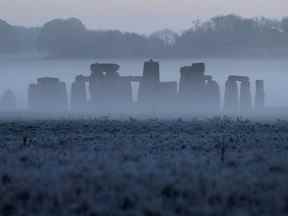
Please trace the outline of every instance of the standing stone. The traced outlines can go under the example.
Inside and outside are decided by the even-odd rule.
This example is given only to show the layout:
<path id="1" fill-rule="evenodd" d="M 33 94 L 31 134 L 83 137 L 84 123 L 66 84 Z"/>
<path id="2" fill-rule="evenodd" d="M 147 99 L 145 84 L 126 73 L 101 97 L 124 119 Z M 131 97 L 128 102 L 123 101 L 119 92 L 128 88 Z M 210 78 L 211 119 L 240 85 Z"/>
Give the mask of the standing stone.
<path id="1" fill-rule="evenodd" d="M 183 107 L 184 112 L 198 111 L 202 111 L 203 106 L 205 103 L 205 86 L 206 76 L 204 75 L 205 71 L 205 64 L 203 63 L 195 63 L 191 65 L 193 66 L 185 66 L 180 69 L 181 77 L 180 75 L 179 92 L 179 98 Z"/>
<path id="2" fill-rule="evenodd" d="M 244 113 L 248 112 L 252 110 L 252 98 L 251 94 L 250 83 L 248 79 L 247 80 L 243 80 L 240 85 L 240 111 Z"/>
<path id="3" fill-rule="evenodd" d="M 87 78 L 81 75 L 78 75 L 75 80 L 72 84 L 71 91 L 71 110 L 73 111 L 80 112 L 87 111 L 87 106 L 88 106 L 87 102 L 87 98 L 86 83 Z"/>
<path id="4" fill-rule="evenodd" d="M 145 110 L 150 108 L 153 109 L 155 105 L 157 92 L 159 88 L 160 80 L 160 67 L 158 62 L 151 60 L 144 63 L 143 73 L 142 80 L 140 81 L 138 97 L 138 100 L 141 105 Z"/>
<path id="5" fill-rule="evenodd" d="M 264 85 L 264 81 L 262 80 L 256 80 L 256 85 L 255 102 L 255 109 L 258 110 L 263 110 L 263 109 L 265 105 L 265 96 Z"/>
<path id="6" fill-rule="evenodd" d="M 45 78 L 40 78 L 38 79 L 36 84 L 31 84 L 29 87 L 28 92 L 29 108 L 34 111 L 47 112 L 60 112 L 67 111 L 68 109 L 68 97 L 66 88 L 66 84 L 64 82 L 60 82 L 58 78 L 48 77 L 43 77 Z"/>
<path id="7" fill-rule="evenodd" d="M 89 88 L 92 106 L 98 111 L 107 113 L 112 112 L 121 112 L 119 113 L 125 112 L 129 107 L 127 106 L 131 105 L 132 99 L 132 89 L 130 81 L 121 77 L 119 73 L 117 72 L 120 66 L 116 64 L 101 64 L 97 63 L 91 65 L 91 75 L 89 78 Z"/>
<path id="8" fill-rule="evenodd" d="M 14 93 L 10 90 L 6 90 L 3 94 L 0 100 L 0 110 L 5 111 L 15 111 L 16 107 L 16 97 Z"/>
<path id="9" fill-rule="evenodd" d="M 203 107 L 204 111 L 213 112 L 211 113 L 216 113 L 220 111 L 220 102 L 221 98 L 220 93 L 220 88 L 218 84 L 215 80 L 209 79 L 206 83 L 205 91 L 206 91 L 205 97 L 206 103 L 205 102 L 205 107 Z"/>
<path id="10" fill-rule="evenodd" d="M 228 113 L 234 113 L 238 112 L 239 100 L 239 95 L 237 83 L 235 80 L 231 80 L 229 77 L 225 85 L 224 105 L 224 111 Z"/>
<path id="11" fill-rule="evenodd" d="M 176 112 L 178 107 L 177 106 L 177 82 L 160 82 L 157 93 L 156 106 L 157 112 L 160 113 L 167 113 Z"/>

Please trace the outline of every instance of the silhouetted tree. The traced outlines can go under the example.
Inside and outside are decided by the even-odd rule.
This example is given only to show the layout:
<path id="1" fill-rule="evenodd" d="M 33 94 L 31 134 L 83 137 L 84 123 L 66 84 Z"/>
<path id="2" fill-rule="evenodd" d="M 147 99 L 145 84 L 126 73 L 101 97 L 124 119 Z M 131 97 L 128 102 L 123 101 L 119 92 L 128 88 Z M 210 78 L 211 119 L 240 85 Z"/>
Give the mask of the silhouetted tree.
<path id="1" fill-rule="evenodd" d="M 65 19 L 56 19 L 49 22 L 44 25 L 40 33 L 38 43 L 38 47 L 40 51 L 46 52 L 50 55 L 55 56 L 73 57 L 77 52 L 80 57 L 83 52 L 82 43 L 85 43 L 85 37 L 86 29 L 84 25 L 83 25 L 81 21 L 75 18 Z"/>
<path id="2" fill-rule="evenodd" d="M 30 27 L 30 28 L 19 26 L 13 26 L 18 37 L 19 45 L 20 46 L 19 51 L 28 53 L 34 51 L 32 52 L 37 51 L 37 47 L 36 46 L 37 42 L 41 29 L 40 27 Z"/>
<path id="3" fill-rule="evenodd" d="M 208 57 L 257 56 L 265 55 L 270 56 L 288 56 L 288 17 L 284 17 L 282 20 L 270 19 L 264 17 L 252 18 L 245 18 L 230 13 L 229 15 L 217 16 L 205 21 L 197 19 L 191 21 L 191 28 L 179 34 L 167 29 L 155 32 L 148 36 L 139 34 L 114 30 L 107 30 L 103 31 L 95 30 L 88 30 L 80 20 L 75 18 L 65 19 L 56 19 L 49 22 L 40 28 L 34 28 L 14 27 L 3 21 L 0 21 L 0 52 L 4 53 L 11 52 L 32 50 L 37 47 L 38 50 L 52 57 L 119 57 Z"/>
<path id="4" fill-rule="evenodd" d="M 164 30 L 157 31 L 151 34 L 152 39 L 153 38 L 156 38 L 161 40 L 163 41 L 165 45 L 169 46 L 173 46 L 175 43 L 178 36 L 178 34 L 168 29 L 164 29 Z"/>
<path id="5" fill-rule="evenodd" d="M 14 53 L 18 51 L 19 49 L 19 40 L 18 40 L 16 32 L 14 28 L 6 22 L 2 20 L 0 20 L 0 53 Z"/>
<path id="6" fill-rule="evenodd" d="M 281 23 L 281 27 L 284 32 L 288 32 L 288 17 L 286 17 L 282 19 Z"/>

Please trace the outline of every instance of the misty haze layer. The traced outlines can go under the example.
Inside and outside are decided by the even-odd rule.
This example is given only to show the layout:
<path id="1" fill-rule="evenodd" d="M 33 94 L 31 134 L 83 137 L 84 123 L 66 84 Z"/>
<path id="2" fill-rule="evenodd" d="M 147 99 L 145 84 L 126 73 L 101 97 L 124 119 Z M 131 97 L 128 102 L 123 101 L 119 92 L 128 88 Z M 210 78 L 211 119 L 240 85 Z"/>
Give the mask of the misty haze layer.
<path id="1" fill-rule="evenodd" d="M 66 83 L 69 93 L 73 76 L 78 75 L 85 75 L 89 73 L 88 66 L 94 62 L 109 62 L 118 63 L 122 68 L 122 60 L 125 68 L 119 71 L 121 75 L 137 76 L 142 70 L 140 66 L 145 59 L 156 56 L 165 64 L 161 70 L 161 81 L 178 81 L 180 68 L 185 65 L 191 65 L 195 60 L 200 58 L 208 64 L 208 73 L 214 76 L 216 82 L 220 84 L 222 95 L 224 95 L 224 83 L 229 75 L 233 75 L 251 77 L 252 91 L 256 91 L 253 83 L 257 80 L 268 80 L 266 95 L 268 106 L 286 106 L 286 100 L 280 86 L 285 86 L 286 81 L 283 72 L 286 66 L 281 59 L 288 55 L 287 39 L 288 25 L 288 18 L 277 20 L 262 18 L 249 19 L 234 15 L 214 17 L 205 22 L 193 22 L 192 28 L 180 34 L 167 30 L 154 33 L 149 36 L 140 35 L 135 33 L 128 33 L 117 31 L 96 31 L 88 29 L 80 20 L 75 18 L 63 19 L 55 19 L 47 23 L 42 28 L 29 28 L 13 26 L 4 21 L 0 21 L 0 30 L 3 35 L 0 52 L 6 55 L 11 54 L 11 59 L 1 55 L 1 62 L 2 73 L 7 74 L 3 79 L 2 91 L 10 89 L 16 92 L 19 107 L 27 107 L 27 86 L 38 78 L 45 77 L 55 77 Z M 17 70 L 30 71 L 23 77 Z M 16 87 L 15 71 L 20 78 Z M 255 60 L 255 57 L 265 57 L 265 61 Z M 238 61 L 226 59 L 230 57 L 237 58 Z M 134 87 L 133 92 L 135 100 L 136 89 Z M 9 82 L 9 75 L 13 80 Z M 105 93 L 101 99 L 105 100 Z M 15 59 L 15 55 L 21 56 Z M 221 60 L 215 60 L 221 56 Z M 46 57 L 50 60 L 40 58 Z M 78 60 L 82 58 L 88 60 Z M 242 60 L 246 58 L 252 60 Z"/>
<path id="2" fill-rule="evenodd" d="M 65 81 L 69 90 L 74 79 L 77 75 L 81 74 L 86 76 L 90 74 L 89 65 L 97 60 L 46 60 L 20 59 L 10 59 L 3 60 L 3 57 L 0 64 L 0 92 L 2 93 L 7 89 L 13 90 L 16 94 L 19 108 L 23 108 L 27 107 L 27 89 L 30 84 L 35 82 L 38 77 L 58 77 L 61 81 Z M 238 75 L 249 76 L 251 80 L 251 91 L 255 91 L 254 81 L 260 79 L 265 80 L 266 104 L 269 106 L 287 106 L 287 102 L 286 95 L 282 93 L 285 89 L 287 85 L 286 74 L 287 62 L 284 60 L 244 60 L 214 59 L 205 59 L 207 69 L 206 73 L 212 76 L 220 84 L 222 96 L 224 92 L 225 81 L 229 75 Z M 160 81 L 178 81 L 180 78 L 180 66 L 189 65 L 193 62 L 199 61 L 199 59 L 160 59 Z M 143 68 L 143 62 L 147 59 L 133 59 L 129 60 L 117 59 L 97 59 L 101 62 L 116 62 L 120 65 L 119 74 L 126 76 L 135 75 L 141 76 Z"/>

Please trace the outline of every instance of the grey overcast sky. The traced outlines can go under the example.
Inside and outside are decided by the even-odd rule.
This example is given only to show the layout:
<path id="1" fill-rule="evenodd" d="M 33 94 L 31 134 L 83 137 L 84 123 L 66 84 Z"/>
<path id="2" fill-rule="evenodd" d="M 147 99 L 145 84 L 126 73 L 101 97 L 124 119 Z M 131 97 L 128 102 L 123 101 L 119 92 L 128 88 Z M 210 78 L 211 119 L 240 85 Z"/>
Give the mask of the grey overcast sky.
<path id="1" fill-rule="evenodd" d="M 38 26 L 54 18 L 76 17 L 81 19 L 86 26 L 91 29 L 117 29 L 127 31 L 133 31 L 143 33 L 148 33 L 160 29 L 169 28 L 178 31 L 189 28 L 193 19 L 197 18 L 206 19 L 212 16 L 222 14 L 235 13 L 246 17 L 263 16 L 271 17 L 275 18 L 288 15 L 288 0 L 0 0 L 0 18 L 5 20 L 12 24 L 30 26 Z"/>

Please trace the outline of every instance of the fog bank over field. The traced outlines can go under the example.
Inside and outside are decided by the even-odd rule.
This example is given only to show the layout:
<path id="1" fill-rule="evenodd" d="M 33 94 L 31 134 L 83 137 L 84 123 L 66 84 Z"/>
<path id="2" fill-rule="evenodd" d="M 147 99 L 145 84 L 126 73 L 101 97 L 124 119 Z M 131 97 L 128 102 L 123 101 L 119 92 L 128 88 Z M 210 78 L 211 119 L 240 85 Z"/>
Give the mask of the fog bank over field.
<path id="1" fill-rule="evenodd" d="M 39 27 L 28 27 L 15 26 L 4 21 L 0 21 L 0 32 L 2 36 L 0 43 L 0 94 L 12 95 L 10 90 L 15 94 L 18 110 L 24 110 L 29 107 L 28 92 L 30 84 L 37 84 L 37 79 L 59 82 L 67 91 L 66 99 L 67 104 L 73 103 L 70 94 L 75 80 L 81 80 L 88 83 L 91 77 L 90 65 L 94 63 L 110 63 L 117 64 L 117 72 L 112 74 L 132 82 L 133 102 L 137 101 L 139 85 L 143 70 L 143 62 L 152 58 L 160 63 L 160 73 L 157 82 L 161 83 L 162 93 L 167 93 L 167 89 L 177 92 L 181 88 L 179 84 L 183 80 L 180 74 L 181 68 L 197 62 L 204 62 L 206 66 L 205 76 L 200 72 L 200 83 L 208 82 L 218 90 L 219 85 L 219 104 L 223 107 L 225 103 L 224 98 L 226 81 L 232 76 L 235 82 L 229 88 L 240 88 L 235 90 L 235 95 L 241 92 L 240 85 L 245 84 L 250 90 L 248 100 L 254 102 L 256 80 L 264 81 L 265 103 L 272 110 L 284 110 L 288 105 L 285 93 L 287 84 L 286 75 L 288 51 L 288 18 L 275 19 L 269 18 L 247 18 L 235 15 L 215 16 L 205 21 L 191 19 L 191 27 L 183 32 L 175 32 L 168 29 L 162 30 L 146 35 L 129 32 L 123 32 L 116 30 L 92 30 L 86 27 L 82 21 L 76 18 L 54 19 Z M 107 82 L 105 93 L 98 93 L 102 100 L 107 100 L 105 94 L 117 86 Z M 117 96 L 107 107 L 118 109 L 119 105 Z M 199 93 L 200 101 L 204 94 L 198 92 L 197 88 L 186 91 L 192 94 Z M 57 106 L 54 102 L 47 100 L 43 107 Z M 200 110 L 210 109 L 210 105 L 206 103 Z M 95 92 L 104 92 L 100 89 L 94 91 Z M 45 101 L 45 97 L 40 96 L 41 100 Z M 151 113 L 156 110 L 151 106 Z M 107 113 L 110 109 L 104 109 Z M 210 89 L 211 93 L 216 92 Z"/>
<path id="2" fill-rule="evenodd" d="M 5 90 L 10 89 L 15 93 L 17 101 L 17 109 L 24 110 L 28 108 L 28 90 L 29 84 L 34 83 L 41 77 L 57 77 L 61 82 L 65 82 L 68 93 L 70 94 L 72 83 L 77 75 L 82 75 L 87 76 L 91 74 L 89 66 L 93 63 L 117 63 L 120 67 L 118 72 L 122 76 L 142 76 L 143 68 L 143 62 L 147 60 L 143 58 L 125 59 L 101 59 L 97 58 L 93 59 L 84 59 L 80 60 L 74 59 L 59 60 L 53 59 L 41 59 L 33 57 L 27 57 L 19 56 L 17 57 L 1 58 L 0 63 L 0 93 L 3 94 Z M 213 76 L 213 79 L 220 85 L 221 103 L 223 105 L 225 83 L 229 76 L 233 75 L 246 76 L 250 78 L 251 90 L 253 102 L 255 95 L 255 80 L 264 80 L 265 88 L 265 102 L 267 107 L 278 107 L 277 112 L 285 112 L 286 109 L 280 107 L 288 107 L 288 101 L 285 93 L 288 80 L 286 78 L 286 68 L 288 68 L 288 64 L 284 59 L 248 60 L 241 59 L 237 60 L 229 59 L 194 59 L 183 58 L 181 59 L 156 59 L 160 65 L 160 78 L 161 82 L 180 81 L 180 68 L 196 62 L 202 61 L 206 63 L 206 69 L 205 74 Z M 135 99 L 139 86 L 133 84 L 133 98 Z M 53 109 L 53 103 L 51 105 Z"/>

